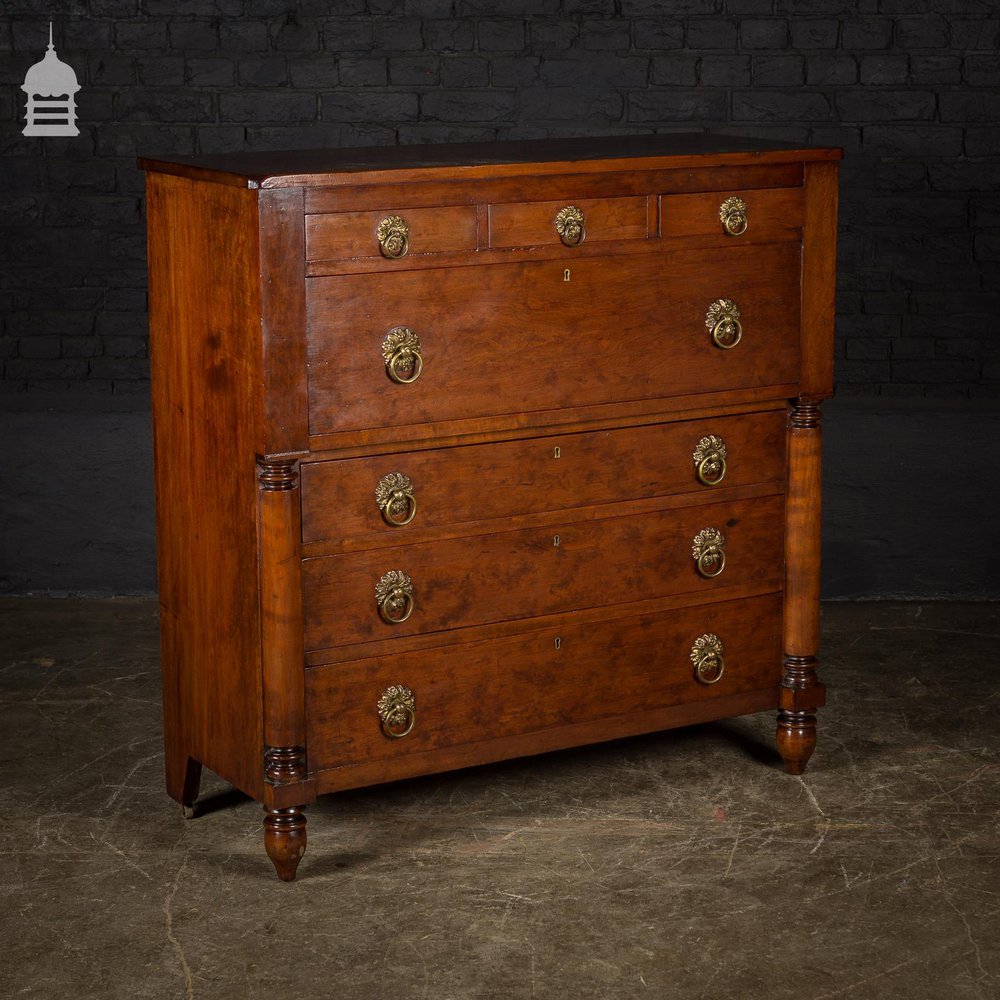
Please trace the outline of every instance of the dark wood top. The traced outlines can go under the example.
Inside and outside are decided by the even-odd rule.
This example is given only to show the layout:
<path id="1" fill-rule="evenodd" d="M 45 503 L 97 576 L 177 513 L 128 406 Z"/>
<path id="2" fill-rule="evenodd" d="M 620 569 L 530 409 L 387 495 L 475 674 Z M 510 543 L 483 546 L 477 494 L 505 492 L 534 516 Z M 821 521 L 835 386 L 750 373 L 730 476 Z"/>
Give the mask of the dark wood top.
<path id="1" fill-rule="evenodd" d="M 510 176 L 521 173 L 538 174 L 605 170 L 607 159 L 621 160 L 620 169 L 647 169 L 663 165 L 662 158 L 671 157 L 671 167 L 726 165 L 748 162 L 783 162 L 839 159 L 843 152 L 838 149 L 802 146 L 759 139 L 707 133 L 676 133 L 657 135 L 633 135 L 472 143 L 436 144 L 299 150 L 279 152 L 238 152 L 189 157 L 140 157 L 138 162 L 141 169 L 248 187 L 324 186 L 373 182 Z"/>

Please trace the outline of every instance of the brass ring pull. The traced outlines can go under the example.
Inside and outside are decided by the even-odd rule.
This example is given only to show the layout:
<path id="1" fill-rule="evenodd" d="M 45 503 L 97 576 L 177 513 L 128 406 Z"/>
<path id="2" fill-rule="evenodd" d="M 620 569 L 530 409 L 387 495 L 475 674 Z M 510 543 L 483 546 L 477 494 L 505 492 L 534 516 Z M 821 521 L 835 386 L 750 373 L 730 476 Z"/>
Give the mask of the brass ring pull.
<path id="1" fill-rule="evenodd" d="M 717 300 L 711 304 L 706 314 L 706 327 L 710 331 L 712 341 L 716 347 L 726 350 L 736 347 L 742 339 L 743 329 L 740 320 L 740 311 L 736 304 L 733 300 L 723 298 Z"/>
<path id="2" fill-rule="evenodd" d="M 722 438 L 715 435 L 708 435 L 700 440 L 693 455 L 697 478 L 702 484 L 710 487 L 720 484 L 727 474 L 727 448 Z"/>
<path id="3" fill-rule="evenodd" d="M 377 504 L 385 521 L 390 525 L 396 527 L 407 525 L 413 520 L 417 511 L 417 503 L 414 495 L 412 482 L 402 473 L 390 473 L 382 478 L 377 485 L 375 493 Z"/>
<path id="4" fill-rule="evenodd" d="M 557 232 L 563 244 L 568 247 L 576 247 L 581 245 L 586 237 L 584 214 L 578 207 L 570 205 L 561 209 L 557 214 L 553 222 Z"/>
<path id="5" fill-rule="evenodd" d="M 411 615 L 414 609 L 413 587 L 412 582 L 407 574 L 399 570 L 391 570 L 382 576 L 376 584 L 375 593 L 379 616 L 388 624 L 399 624 L 405 622 Z"/>
<path id="6" fill-rule="evenodd" d="M 415 721 L 415 698 L 411 690 L 401 685 L 392 685 L 383 692 L 377 704 L 377 709 L 384 734 L 391 739 L 399 739 L 405 737 L 412 731 Z"/>
<path id="7" fill-rule="evenodd" d="M 695 561 L 698 573 L 704 578 L 711 579 L 719 576 L 725 568 L 726 562 L 725 547 L 725 538 L 717 528 L 705 528 L 700 531 L 692 541 L 692 556 Z"/>
<path id="8" fill-rule="evenodd" d="M 420 376 L 423 370 L 423 361 L 420 341 L 416 334 L 405 327 L 396 327 L 388 333 L 381 346 L 381 351 L 389 377 L 398 384 L 409 384 L 415 382 Z"/>
<path id="9" fill-rule="evenodd" d="M 724 200 L 720 206 L 719 213 L 724 230 L 729 236 L 740 236 L 748 229 L 747 204 L 739 197 L 733 196 Z"/>
<path id="10" fill-rule="evenodd" d="M 690 657 L 694 666 L 695 679 L 704 685 L 711 685 L 719 682 L 724 674 L 725 666 L 722 641 L 715 634 L 707 633 L 695 640 L 690 652 Z"/>
<path id="11" fill-rule="evenodd" d="M 409 247 L 409 228 L 400 216 L 388 216 L 380 221 L 377 230 L 377 238 L 382 255 L 389 259 L 399 259 L 407 254 Z"/>

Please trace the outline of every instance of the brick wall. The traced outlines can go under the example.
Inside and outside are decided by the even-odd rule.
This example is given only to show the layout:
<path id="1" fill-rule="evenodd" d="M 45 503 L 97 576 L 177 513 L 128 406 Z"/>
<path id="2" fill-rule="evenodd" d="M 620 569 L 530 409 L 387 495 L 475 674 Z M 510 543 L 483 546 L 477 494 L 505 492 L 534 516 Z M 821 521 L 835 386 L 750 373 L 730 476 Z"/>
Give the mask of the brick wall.
<path id="1" fill-rule="evenodd" d="M 134 165 L 135 153 L 190 153 L 300 146 L 378 144 L 707 128 L 844 147 L 837 377 L 841 394 L 1000 396 L 1000 291 L 1000 11 L 995 0 L 303 0 L 7 0 L 0 18 L 0 152 L 0 227 L 0 386 L 9 405 L 143 407 L 147 380 L 142 178 Z M 78 71 L 79 138 L 24 138 L 22 78 L 44 51 L 51 16 L 58 54 Z"/>

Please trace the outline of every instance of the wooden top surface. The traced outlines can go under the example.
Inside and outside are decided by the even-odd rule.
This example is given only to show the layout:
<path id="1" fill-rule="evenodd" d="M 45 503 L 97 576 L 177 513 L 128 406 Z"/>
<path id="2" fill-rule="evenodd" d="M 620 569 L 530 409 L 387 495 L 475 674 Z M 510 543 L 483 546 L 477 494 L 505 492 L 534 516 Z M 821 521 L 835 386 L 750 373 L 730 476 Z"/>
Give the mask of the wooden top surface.
<path id="1" fill-rule="evenodd" d="M 189 157 L 139 157 L 141 169 L 252 188 L 323 186 L 391 181 L 455 179 L 509 176 L 520 174 L 587 173 L 609 169 L 606 160 L 617 160 L 616 169 L 647 169 L 666 166 L 662 159 L 670 158 L 670 168 L 768 162 L 779 163 L 840 159 L 840 149 L 801 146 L 758 139 L 708 133 L 676 133 L 659 135 L 629 135 L 580 138 L 520 140 L 482 143 L 433 144 L 300 150 L 280 152 L 238 152 Z"/>

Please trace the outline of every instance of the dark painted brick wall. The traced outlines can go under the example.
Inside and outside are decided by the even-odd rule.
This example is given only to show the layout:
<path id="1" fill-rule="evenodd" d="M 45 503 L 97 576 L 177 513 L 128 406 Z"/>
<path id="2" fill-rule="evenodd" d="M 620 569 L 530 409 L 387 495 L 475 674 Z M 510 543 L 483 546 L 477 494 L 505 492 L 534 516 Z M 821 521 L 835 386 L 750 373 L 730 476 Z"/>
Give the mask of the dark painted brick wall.
<path id="1" fill-rule="evenodd" d="M 1000 396 L 1000 291 L 1000 6 L 993 0 L 441 0 L 27 0 L 3 3 L 0 19 L 0 148 L 2 155 L 0 262 L 0 383 L 9 404 L 59 398 L 65 406 L 143 406 L 147 378 L 142 178 L 133 165 L 136 152 L 186 153 L 302 146 L 377 144 L 614 132 L 713 129 L 844 146 L 837 377 L 841 394 Z M 57 51 L 78 72 L 81 137 L 73 139 L 23 138 L 24 71 L 44 53 L 49 18 L 54 19 Z"/>

